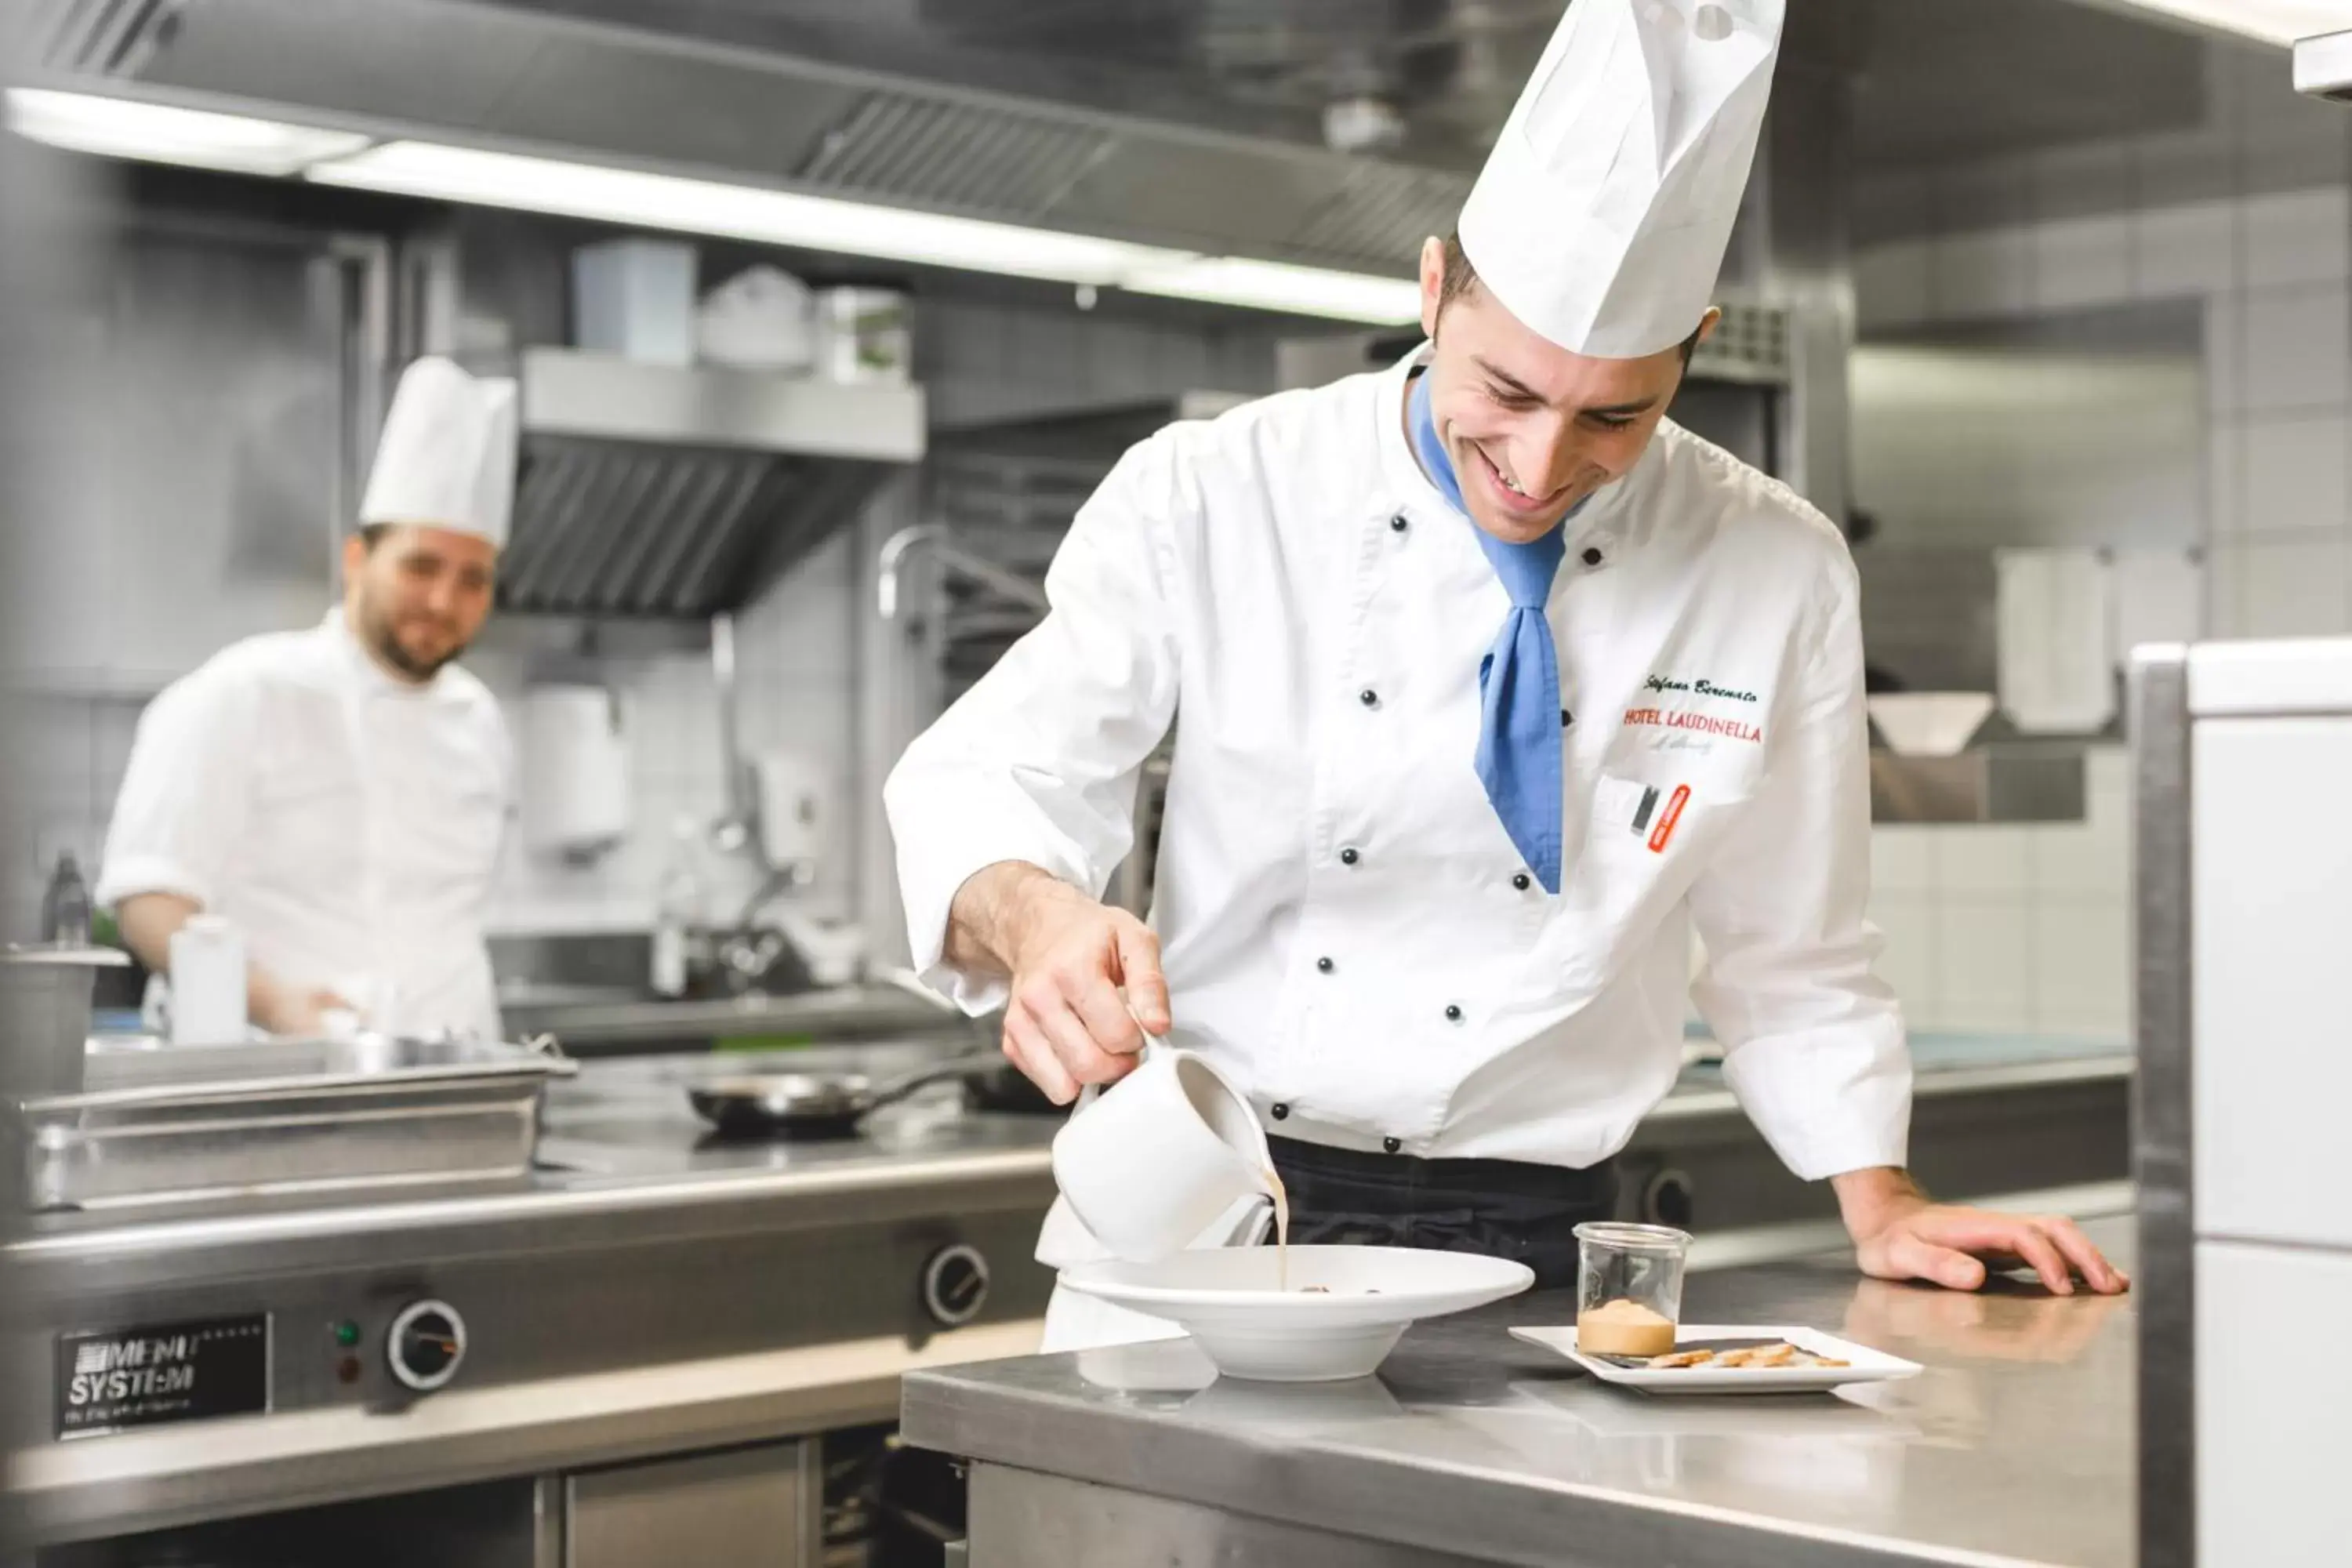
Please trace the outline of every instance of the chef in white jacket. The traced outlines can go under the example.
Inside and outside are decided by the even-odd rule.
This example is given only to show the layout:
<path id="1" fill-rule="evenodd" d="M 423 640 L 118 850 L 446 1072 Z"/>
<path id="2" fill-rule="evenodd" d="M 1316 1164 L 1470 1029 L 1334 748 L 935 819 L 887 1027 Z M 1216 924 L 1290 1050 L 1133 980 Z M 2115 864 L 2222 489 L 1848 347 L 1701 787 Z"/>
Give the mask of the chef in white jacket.
<path id="1" fill-rule="evenodd" d="M 1936 1205 L 1904 1174 L 1911 1079 L 1896 1001 L 1872 973 L 1867 758 L 1855 574 L 1838 531 L 1794 492 L 1663 417 L 1698 339 L 1751 160 L 1778 48 L 1782 0 L 1577 0 L 1544 54 L 1461 215 L 1457 237 L 1426 242 L 1419 268 L 1427 345 L 1391 368 L 1170 427 L 1129 451 L 1078 514 L 1047 578 L 1053 613 L 908 752 L 887 788 L 918 965 L 971 1010 L 1006 1005 L 1006 1053 L 1057 1100 L 1131 1068 L 1142 1024 L 1208 1056 L 1244 1088 L 1268 1130 L 1294 1209 L 1293 1239 L 1453 1247 L 1522 1258 L 1548 1286 L 1574 1278 L 1573 1225 L 1612 1207 L 1612 1158 L 1677 1078 L 1685 997 L 1696 993 L 1743 1108 L 1797 1175 L 1831 1182 L 1865 1270 L 1973 1289 L 1988 1257 L 2022 1257 L 2057 1290 L 2124 1282 L 2070 1222 Z M 1151 928 L 1097 900 L 1131 842 L 1138 768 L 1174 727 Z M 1048 1341 L 1063 1348 L 1141 1327 L 1082 1321 L 1081 1298 L 1059 1293 Z M 1083 1255 L 1049 1226 L 1046 1262 Z M 1695 983 L 1686 961 L 1694 929 L 1706 955 Z"/>
<path id="2" fill-rule="evenodd" d="M 114 908 L 126 942 L 152 971 L 167 971 L 171 933 L 200 910 L 227 916 L 247 938 L 250 1020 L 279 1035 L 315 1036 L 341 1012 L 387 1033 L 497 1037 L 499 1023 L 482 920 L 512 795 L 511 746 L 493 696 L 454 661 L 481 627 L 491 605 L 498 554 L 508 531 L 517 455 L 516 384 L 475 377 L 444 358 L 423 358 L 406 368 L 389 410 L 354 533 L 343 544 L 343 602 L 312 629 L 253 637 L 231 646 L 160 694 L 142 716 L 110 828 L 97 898 Z"/>

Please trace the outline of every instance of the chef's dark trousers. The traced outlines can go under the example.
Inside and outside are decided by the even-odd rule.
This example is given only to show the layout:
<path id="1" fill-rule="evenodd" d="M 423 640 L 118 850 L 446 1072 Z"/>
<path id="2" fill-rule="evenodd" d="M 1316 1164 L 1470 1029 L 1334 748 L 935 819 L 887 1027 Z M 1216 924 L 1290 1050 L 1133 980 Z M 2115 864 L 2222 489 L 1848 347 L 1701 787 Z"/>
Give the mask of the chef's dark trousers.
<path id="1" fill-rule="evenodd" d="M 1268 1143 L 1289 1199 L 1292 1243 L 1380 1245 L 1477 1253 L 1521 1261 L 1535 1270 L 1538 1289 L 1571 1287 L 1577 1278 L 1578 1246 L 1572 1230 L 1582 1222 L 1612 1218 L 1619 1187 L 1613 1160 L 1580 1170 L 1496 1159 L 1425 1159 L 1402 1154 L 1360 1152 L 1275 1136 Z"/>

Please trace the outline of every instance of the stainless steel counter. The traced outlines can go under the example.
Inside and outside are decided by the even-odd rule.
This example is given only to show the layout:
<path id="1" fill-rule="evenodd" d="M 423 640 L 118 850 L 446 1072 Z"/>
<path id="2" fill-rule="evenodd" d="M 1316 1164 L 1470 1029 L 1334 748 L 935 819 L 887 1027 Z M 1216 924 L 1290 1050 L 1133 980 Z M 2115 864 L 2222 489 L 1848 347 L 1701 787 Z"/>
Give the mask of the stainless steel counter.
<path id="1" fill-rule="evenodd" d="M 1057 1119 L 967 1115 L 950 1089 L 877 1113 L 866 1138 L 795 1145 L 714 1142 L 687 1105 L 686 1076 L 740 1068 L 740 1058 L 594 1063 L 550 1093 L 543 1168 L 501 1190 L 412 1194 L 396 1201 L 217 1205 L 180 1213 L 43 1215 L 29 1237 L 0 1249 L 0 1385 L 26 1392 L 0 1405 L 0 1531 L 58 1542 L 512 1478 L 530 1479 L 889 1420 L 905 1369 L 1033 1347 L 1051 1276 L 1028 1256 L 1052 1190 L 1046 1147 Z M 57 1441 L 58 1345 L 76 1334 L 267 1316 L 267 1413 Z M 423 1300 L 450 1303 L 470 1332 L 463 1368 L 447 1389 L 420 1397 L 397 1385 L 385 1360 L 399 1311 Z M 954 1252 L 979 1258 L 992 1279 L 969 1323 L 939 1316 L 925 1284 L 937 1259 Z M 890 1071 L 940 1047 L 914 1043 L 793 1058 Z"/>
<path id="2" fill-rule="evenodd" d="M 739 1072 L 776 1061 L 808 1068 L 849 1068 L 886 1076 L 939 1057 L 944 1043 L 921 1037 L 782 1053 L 613 1059 L 585 1062 L 577 1079 L 551 1087 L 538 1169 L 505 1189 L 444 1194 L 423 1189 L 395 1201 L 209 1205 L 36 1215 L 28 1237 L 0 1250 L 17 1289 L 66 1292 L 237 1275 L 266 1260 L 286 1268 L 349 1258 L 426 1262 L 458 1255 L 553 1245 L 622 1245 L 635 1240 L 887 1216 L 944 1183 L 965 1187 L 972 1205 L 1045 1203 L 1050 1196 L 1049 1145 L 1059 1117 L 966 1114 L 951 1087 L 934 1088 L 871 1118 L 862 1139 L 808 1142 L 740 1142 L 715 1139 L 687 1106 L 684 1085 L 698 1076 Z M 1928 1047 L 1920 1053 L 1917 1127 L 1952 1123 L 1951 1141 L 1973 1148 L 1990 1135 L 1987 1116 L 2013 1130 L 2023 1105 L 2089 1129 L 2084 1112 L 2109 1109 L 2119 1131 L 2130 1058 L 2109 1054 L 2083 1057 Z M 1827 1200 L 1777 1167 L 1713 1068 L 1697 1067 L 1645 1121 L 1626 1156 L 1633 1167 L 1663 1151 L 1686 1165 L 1721 1146 L 1748 1184 L 1758 1155 L 1791 1188 L 1811 1193 L 1808 1209 L 1828 1215 Z M 2122 1175 L 2121 1155 L 2084 1167 L 2026 1172 L 2006 1158 L 2000 1183 L 1936 1181 L 1948 1193 L 2067 1185 Z M 1700 1193 L 1706 1229 L 1757 1223 L 1710 1185 Z"/>
<path id="3" fill-rule="evenodd" d="M 2057 1297 L 2006 1281 L 1979 1297 L 1860 1280 L 1842 1251 L 1809 1259 L 1694 1274 L 1684 1310 L 1696 1321 L 1816 1324 L 1927 1363 L 1919 1379 L 1829 1395 L 1658 1399 L 1610 1388 L 1506 1332 L 1509 1324 L 1570 1321 L 1573 1304 L 1561 1293 L 1538 1294 L 1412 1329 L 1375 1380 L 1289 1387 L 1217 1381 L 1189 1342 L 926 1371 L 904 1380 L 904 1432 L 914 1443 L 973 1458 L 971 1568 L 1278 1563 L 1293 1568 L 1508 1563 L 1577 1568 L 1671 1563 L 1677 1568 L 1869 1568 L 1917 1563 L 2123 1568 L 2133 1562 L 2133 1301 Z M 2085 1227 L 2128 1268 L 2133 1230 L 2119 1215 Z"/>
<path id="4" fill-rule="evenodd" d="M 685 1100 L 688 1077 L 740 1069 L 759 1058 L 733 1055 L 596 1061 L 550 1091 L 541 1168 L 506 1188 L 337 1204 L 318 1201 L 37 1216 L 31 1236 L 0 1249 L 0 1384 L 46 1389 L 61 1334 L 268 1310 L 278 1324 L 270 1415 L 53 1443 L 47 1399 L 12 1400 L 0 1442 L 23 1526 L 55 1540 L 761 1439 L 890 1416 L 902 1371 L 1030 1346 L 1051 1279 L 1029 1258 L 1036 1225 L 1053 1194 L 1048 1147 L 1059 1118 L 968 1114 L 946 1085 L 871 1118 L 864 1139 L 818 1143 L 737 1143 L 710 1139 Z M 2117 1061 L 1922 1066 L 1920 1152 L 2018 1147 L 2020 1125 L 2052 1171 L 2019 1179 L 2053 1187 L 2121 1171 L 2071 1172 L 2086 1125 L 2122 1119 Z M 1789 1177 L 1702 1068 L 1645 1125 L 1628 1160 L 1666 1163 L 1694 1176 L 1706 1239 L 1836 1240 L 1824 1194 Z M 416 1402 L 385 1387 L 375 1336 L 394 1308 L 428 1295 L 457 1303 L 474 1326 L 476 1349 L 457 1386 Z M 917 1281 L 941 1249 L 960 1242 L 984 1251 L 995 1282 L 980 1321 L 944 1331 L 921 1304 Z M 788 1053 L 793 1066 L 851 1066 L 887 1075 L 948 1048 L 933 1038 Z M 349 1318 L 366 1329 L 362 1379 L 341 1384 L 315 1326 Z M 1990 1162 L 2022 1171 L 2032 1160 L 2003 1152 Z"/>
<path id="5" fill-rule="evenodd" d="M 943 1186 L 971 1208 L 1045 1207 L 1052 1194 L 1047 1147 L 1059 1118 L 965 1113 L 951 1087 L 928 1090 L 868 1120 L 864 1138 L 800 1142 L 744 1142 L 716 1139 L 688 1108 L 684 1087 L 692 1077 L 755 1068 L 766 1058 L 731 1056 L 595 1061 L 550 1090 L 538 1165 L 529 1177 L 500 1188 L 438 1194 L 425 1189 L 395 1200 L 212 1205 L 38 1215 L 26 1238 L 0 1249 L 0 1264 L 19 1290 L 59 1296 L 242 1276 L 258 1268 L 330 1267 L 342 1261 L 427 1264 L 460 1258 L 572 1247 L 618 1247 L 642 1242 L 888 1219 L 932 1205 Z M 790 1051 L 793 1067 L 853 1068 L 886 1075 L 940 1056 L 938 1042 L 903 1041 Z"/>

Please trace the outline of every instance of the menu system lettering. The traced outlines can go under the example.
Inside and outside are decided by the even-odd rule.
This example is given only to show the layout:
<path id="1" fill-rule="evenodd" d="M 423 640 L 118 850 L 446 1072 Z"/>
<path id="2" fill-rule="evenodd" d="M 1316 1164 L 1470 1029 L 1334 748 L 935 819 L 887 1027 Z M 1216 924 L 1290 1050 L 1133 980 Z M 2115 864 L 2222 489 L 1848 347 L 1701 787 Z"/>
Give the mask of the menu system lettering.
<path id="1" fill-rule="evenodd" d="M 56 1339 L 56 1435 L 61 1438 L 198 1419 L 265 1412 L 269 1406 L 269 1321 L 268 1313 L 108 1331 L 63 1334 Z"/>

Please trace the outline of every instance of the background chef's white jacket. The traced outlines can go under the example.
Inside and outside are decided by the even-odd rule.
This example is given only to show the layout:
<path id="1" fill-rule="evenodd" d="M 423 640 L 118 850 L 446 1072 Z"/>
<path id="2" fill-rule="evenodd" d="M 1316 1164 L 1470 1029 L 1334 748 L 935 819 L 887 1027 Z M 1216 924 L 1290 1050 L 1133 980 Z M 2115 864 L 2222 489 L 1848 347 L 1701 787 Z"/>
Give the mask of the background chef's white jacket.
<path id="1" fill-rule="evenodd" d="M 138 892 L 176 892 L 235 921 L 246 932 L 249 957 L 290 984 L 331 987 L 369 1012 L 369 1025 L 392 1033 L 430 1034 L 444 1028 L 496 1038 L 500 1026 L 482 925 L 512 795 L 512 750 L 494 698 L 477 678 L 450 665 L 422 687 L 396 681 L 365 655 L 337 610 L 311 630 L 253 637 L 234 645 L 162 692 L 142 714 L 110 830 L 97 898 L 109 906 Z"/>
<path id="2" fill-rule="evenodd" d="M 1399 420 L 1411 362 L 1168 429 L 1131 449 L 1078 515 L 1047 576 L 1053 613 L 907 752 L 886 789 L 918 966 L 974 1012 L 1002 1001 L 999 985 L 948 971 L 940 958 L 950 901 L 969 875 L 1001 859 L 1029 860 L 1098 895 L 1130 845 L 1139 764 L 1176 724 L 1153 910 L 1175 1008 L 1174 1037 L 1232 1073 L 1275 1132 L 1345 1147 L 1588 1165 L 1616 1152 L 1676 1079 L 1686 994 L 1692 994 L 1727 1050 L 1727 1080 L 1784 1162 L 1805 1179 L 1905 1161 L 1911 1077 L 1896 1003 L 1871 970 L 1879 940 L 1867 922 L 1869 803 L 1856 574 L 1837 531 L 1790 489 L 1667 422 L 1634 469 L 1569 521 L 1568 553 L 1549 603 L 1566 705 L 1564 891 L 1554 899 L 1530 879 L 1475 774 L 1480 668 L 1508 604 L 1471 530 L 1421 474 Z M 1686 943 L 1695 923 L 1707 961 L 1693 983 Z"/>

